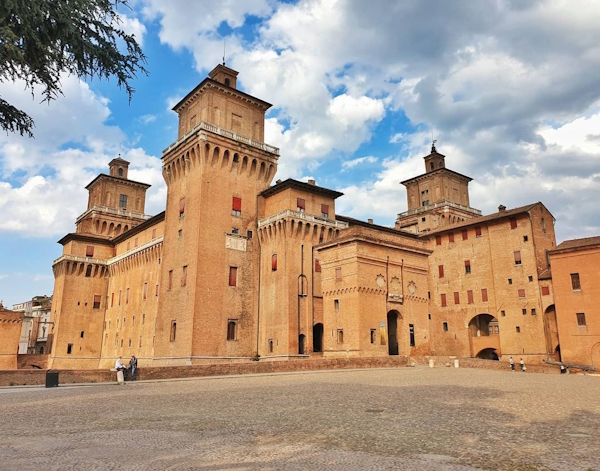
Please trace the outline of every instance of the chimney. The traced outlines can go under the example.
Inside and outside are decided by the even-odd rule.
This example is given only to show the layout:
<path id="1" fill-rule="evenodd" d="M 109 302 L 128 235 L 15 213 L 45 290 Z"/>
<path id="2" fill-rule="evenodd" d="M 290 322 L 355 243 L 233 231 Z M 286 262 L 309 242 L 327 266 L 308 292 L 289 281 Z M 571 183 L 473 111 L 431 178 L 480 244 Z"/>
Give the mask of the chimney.
<path id="1" fill-rule="evenodd" d="M 501 213 L 506 212 L 506 206 L 502 205 L 499 205 L 498 210 Z"/>
<path id="2" fill-rule="evenodd" d="M 316 186 L 316 183 L 314 179 L 309 179 L 308 182 L 309 186 L 310 185 Z"/>
<path id="3" fill-rule="evenodd" d="M 369 224 L 373 224 L 373 219 L 369 218 L 367 221 Z"/>

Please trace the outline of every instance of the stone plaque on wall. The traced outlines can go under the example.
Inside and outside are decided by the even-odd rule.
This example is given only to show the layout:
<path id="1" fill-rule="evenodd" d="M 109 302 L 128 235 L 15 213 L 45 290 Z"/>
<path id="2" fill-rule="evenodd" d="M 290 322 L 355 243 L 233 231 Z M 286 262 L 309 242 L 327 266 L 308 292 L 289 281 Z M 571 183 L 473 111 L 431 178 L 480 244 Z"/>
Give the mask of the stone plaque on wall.
<path id="1" fill-rule="evenodd" d="M 226 248 L 245 252 L 247 249 L 247 241 L 245 238 L 232 236 L 230 235 L 226 235 Z"/>

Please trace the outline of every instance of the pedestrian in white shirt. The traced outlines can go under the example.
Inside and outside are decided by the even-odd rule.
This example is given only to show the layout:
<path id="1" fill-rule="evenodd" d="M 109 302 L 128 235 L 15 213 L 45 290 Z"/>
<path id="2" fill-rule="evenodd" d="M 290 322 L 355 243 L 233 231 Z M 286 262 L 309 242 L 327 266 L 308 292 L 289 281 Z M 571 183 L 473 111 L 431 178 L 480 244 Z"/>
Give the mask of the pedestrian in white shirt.
<path id="1" fill-rule="evenodd" d="M 118 371 L 125 371 L 126 369 L 126 368 L 122 361 L 122 357 L 120 356 L 119 356 L 115 364 L 115 369 Z"/>

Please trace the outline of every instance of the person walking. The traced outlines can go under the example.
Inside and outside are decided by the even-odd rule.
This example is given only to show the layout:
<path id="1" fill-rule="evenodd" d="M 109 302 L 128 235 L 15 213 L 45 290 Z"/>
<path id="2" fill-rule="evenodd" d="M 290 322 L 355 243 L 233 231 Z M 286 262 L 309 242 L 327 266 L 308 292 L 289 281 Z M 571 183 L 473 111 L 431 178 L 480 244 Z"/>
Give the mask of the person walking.
<path id="1" fill-rule="evenodd" d="M 511 371 L 515 372 L 515 367 L 513 358 L 512 355 L 509 359 L 509 363 Z"/>
<path id="2" fill-rule="evenodd" d="M 525 372 L 526 370 L 526 366 L 525 368 L 524 362 L 522 358 L 520 358 L 520 368 L 522 372 Z"/>
<path id="3" fill-rule="evenodd" d="M 135 377 L 135 373 L 137 368 L 137 359 L 134 354 L 131 358 L 130 360 L 128 368 L 130 371 L 130 380 L 133 381 Z"/>

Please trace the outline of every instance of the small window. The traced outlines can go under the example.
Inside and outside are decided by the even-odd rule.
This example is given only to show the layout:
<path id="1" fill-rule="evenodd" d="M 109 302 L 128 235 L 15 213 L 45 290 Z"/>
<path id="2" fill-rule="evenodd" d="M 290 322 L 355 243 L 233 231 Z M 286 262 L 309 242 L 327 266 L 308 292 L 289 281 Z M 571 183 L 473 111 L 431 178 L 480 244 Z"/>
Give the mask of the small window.
<path id="1" fill-rule="evenodd" d="M 513 281 L 512 278 L 509 278 L 508 280 L 508 284 L 511 285 L 512 285 Z"/>
<path id="2" fill-rule="evenodd" d="M 153 229 L 152 234 L 152 239 L 156 238 L 156 233 L 157 235 L 156 229 Z"/>
<path id="3" fill-rule="evenodd" d="M 111 296 L 111 307 L 115 306 L 114 305 L 114 291 Z"/>
<path id="4" fill-rule="evenodd" d="M 450 242 L 454 242 L 454 233 L 449 233 L 448 236 L 448 241 Z"/>
<path id="5" fill-rule="evenodd" d="M 475 229 L 475 233 L 476 237 L 482 237 L 482 232 L 481 227 L 476 227 Z"/>
<path id="6" fill-rule="evenodd" d="M 86 248 L 86 257 L 93 257 L 94 255 L 94 246 L 88 245 Z"/>
<path id="7" fill-rule="evenodd" d="M 528 236 L 526 235 L 523 236 L 523 241 L 526 242 L 528 241 Z"/>
<path id="8" fill-rule="evenodd" d="M 93 302 L 93 309 L 98 309 L 100 308 L 101 300 L 101 295 L 94 295 Z"/>
<path id="9" fill-rule="evenodd" d="M 134 240 L 134 247 L 137 247 L 138 245 L 138 240 L 137 236 Z"/>
<path id="10" fill-rule="evenodd" d="M 274 344 L 273 339 L 269 339 L 268 342 L 268 349 L 269 353 L 273 353 L 274 349 Z"/>
<path id="11" fill-rule="evenodd" d="M 321 267 L 320 262 L 317 258 L 315 261 L 315 272 L 320 272 L 322 271 Z"/>
<path id="12" fill-rule="evenodd" d="M 428 313 L 428 320 L 431 320 L 431 313 Z"/>
<path id="13" fill-rule="evenodd" d="M 422 222 L 426 222 L 426 218 L 424 217 L 422 217 Z"/>
<path id="14" fill-rule="evenodd" d="M 121 194 L 119 198 L 119 207 L 126 210 L 127 206 L 128 199 L 127 195 Z"/>
<path id="15" fill-rule="evenodd" d="M 146 324 L 145 323 L 145 314 L 143 314 L 142 317 L 142 325 Z"/>
<path id="16" fill-rule="evenodd" d="M 277 271 L 277 254 L 272 254 L 272 271 Z"/>
<path id="17" fill-rule="evenodd" d="M 529 282 L 533 282 L 533 276 L 529 275 L 531 276 L 528 276 L 528 280 Z"/>
<path id="18" fill-rule="evenodd" d="M 375 344 L 376 342 L 376 329 L 370 329 L 370 342 L 371 344 Z"/>
<path id="19" fill-rule="evenodd" d="M 473 304 L 474 302 L 473 292 L 472 290 L 468 290 L 467 293 L 468 300 L 468 304 Z"/>
<path id="20" fill-rule="evenodd" d="M 460 304 L 460 297 L 459 292 L 454 292 L 454 302 L 456 305 Z"/>
<path id="21" fill-rule="evenodd" d="M 299 198 L 297 198 L 297 211 L 301 212 L 305 212 L 305 199 Z"/>
<path id="22" fill-rule="evenodd" d="M 548 286 L 544 286 L 541 288 L 542 294 L 542 295 L 546 296 L 550 294 L 550 291 Z"/>
<path id="23" fill-rule="evenodd" d="M 179 206 L 179 214 L 180 218 L 184 217 L 185 211 L 185 197 L 184 197 L 180 199 Z"/>
<path id="24" fill-rule="evenodd" d="M 337 343 L 339 344 L 343 344 L 344 342 L 344 338 L 343 329 L 338 329 L 337 332 Z"/>
<path id="25" fill-rule="evenodd" d="M 461 231 L 462 235 L 462 240 L 468 240 L 468 230 L 466 229 L 464 229 Z"/>
<path id="26" fill-rule="evenodd" d="M 91 277 L 92 273 L 92 265 L 90 264 L 88 264 L 86 268 L 85 278 L 86 277 Z"/>
<path id="27" fill-rule="evenodd" d="M 471 269 L 470 260 L 465 260 L 464 265 L 465 263 L 465 272 L 466 274 L 470 274 L 471 273 Z"/>
<path id="28" fill-rule="evenodd" d="M 336 280 L 342 280 L 342 271 L 341 267 L 337 267 L 335 268 Z"/>
<path id="29" fill-rule="evenodd" d="M 482 302 L 488 302 L 488 293 L 486 288 L 484 288 L 481 290 Z"/>
<path id="30" fill-rule="evenodd" d="M 506 312 L 503 310 L 501 310 L 501 317 L 505 317 L 506 316 Z"/>
<path id="31" fill-rule="evenodd" d="M 123 341 L 125 340 L 121 339 L 120 342 L 120 346 L 123 347 Z"/>
<path id="32" fill-rule="evenodd" d="M 236 287 L 237 285 L 237 267 L 229 267 L 229 286 Z"/>
<path id="33" fill-rule="evenodd" d="M 439 265 L 438 268 L 438 272 L 439 278 L 443 278 L 444 276 L 444 269 L 443 265 Z"/>
<path id="34" fill-rule="evenodd" d="M 126 290 L 126 297 L 125 304 L 128 304 L 129 300 L 129 296 L 130 290 L 128 287 Z"/>
<path id="35" fill-rule="evenodd" d="M 321 207 L 321 215 L 324 219 L 328 219 L 329 217 L 329 206 L 327 205 L 322 204 Z"/>
<path id="36" fill-rule="evenodd" d="M 169 270 L 168 275 L 168 290 L 170 290 L 172 289 L 173 277 L 173 270 Z"/>
<path id="37" fill-rule="evenodd" d="M 155 297 L 158 297 L 159 293 L 159 286 L 157 283 L 155 286 Z"/>
<path id="38" fill-rule="evenodd" d="M 183 234 L 183 230 L 181 229 L 179 229 L 178 232 L 178 238 L 181 239 Z"/>
<path id="39" fill-rule="evenodd" d="M 123 176 L 123 172 L 124 173 L 122 168 L 118 168 L 118 176 L 121 177 Z"/>
<path id="40" fill-rule="evenodd" d="M 429 205 L 429 200 L 425 200 L 422 202 L 422 206 L 425 207 Z"/>
<path id="41" fill-rule="evenodd" d="M 230 319 L 228 320 L 227 329 L 227 340 L 230 341 L 234 341 L 238 339 L 237 334 L 237 329 L 238 321 L 235 319 Z"/>
<path id="42" fill-rule="evenodd" d="M 339 311 L 339 305 L 340 307 L 339 301 L 340 300 L 336 299 L 334 301 L 334 309 L 335 311 Z"/>
<path id="43" fill-rule="evenodd" d="M 446 294 L 442 294 L 440 295 L 441 297 L 441 306 L 444 307 L 447 305 Z"/>
<path id="44" fill-rule="evenodd" d="M 522 309 L 522 314 L 525 315 L 527 315 L 527 309 L 525 308 Z"/>
<path id="45" fill-rule="evenodd" d="M 80 334 L 80 338 L 84 338 L 84 331 L 81 331 Z"/>
<path id="46" fill-rule="evenodd" d="M 520 298 L 524 298 L 525 296 L 525 290 L 523 289 L 519 289 L 518 292 L 518 297 Z"/>
<path id="47" fill-rule="evenodd" d="M 514 257 L 515 265 L 521 265 L 522 263 L 521 256 L 521 252 L 519 251 L 515 251 L 514 253 Z"/>
<path id="48" fill-rule="evenodd" d="M 177 324 L 176 320 L 172 320 L 171 322 L 170 337 L 170 342 L 174 342 L 176 340 L 176 336 Z"/>
<path id="49" fill-rule="evenodd" d="M 147 292 L 148 284 L 146 281 L 143 286 L 143 294 L 142 299 L 145 300 L 147 299 Z"/>
<path id="50" fill-rule="evenodd" d="M 138 345 L 140 349 L 142 346 L 142 335 L 140 335 L 139 338 L 139 345 Z"/>
<path id="51" fill-rule="evenodd" d="M 118 303 L 119 307 L 121 304 L 122 294 L 122 290 L 119 290 L 119 294 Z"/>
<path id="52" fill-rule="evenodd" d="M 245 236 L 249 239 L 252 239 L 253 235 L 253 234 L 252 230 L 247 230 L 247 235 Z"/>
<path id="53" fill-rule="evenodd" d="M 442 241 L 441 235 L 437 235 L 436 238 L 436 245 L 441 245 Z"/>
<path id="54" fill-rule="evenodd" d="M 520 326 L 516 326 L 516 333 L 520 333 L 521 331 Z"/>
<path id="55" fill-rule="evenodd" d="M 230 85 L 230 80 L 229 78 L 225 78 L 224 80 L 224 84 L 229 87 Z"/>
<path id="56" fill-rule="evenodd" d="M 448 332 L 449 328 L 448 322 L 443 322 L 443 330 L 444 332 Z"/>
<path id="57" fill-rule="evenodd" d="M 409 324 L 409 338 L 410 346 L 413 347 L 416 345 L 415 340 L 415 335 L 414 326 L 413 324 Z"/>
<path id="58" fill-rule="evenodd" d="M 187 265 L 182 267 L 182 273 L 181 286 L 184 287 L 186 286 L 187 282 Z"/>
<path id="59" fill-rule="evenodd" d="M 512 217 L 509 219 L 510 223 L 510 228 L 512 229 L 516 229 L 517 227 L 517 221 L 516 217 Z"/>
<path id="60" fill-rule="evenodd" d="M 537 314 L 536 309 L 537 308 L 531 308 L 531 315 L 534 316 Z"/>
<path id="61" fill-rule="evenodd" d="M 585 313 L 576 313 L 577 325 L 580 326 L 586 326 L 586 322 Z"/>
<path id="62" fill-rule="evenodd" d="M 235 227 L 232 227 L 231 232 L 231 234 L 239 234 L 239 228 Z"/>
<path id="63" fill-rule="evenodd" d="M 242 203 L 242 202 L 241 198 L 237 197 L 233 197 L 232 200 L 232 215 L 235 216 L 241 217 Z"/>
<path id="64" fill-rule="evenodd" d="M 233 163 L 238 163 L 239 161 L 239 154 L 235 153 L 233 156 Z"/>
<path id="65" fill-rule="evenodd" d="M 67 349 L 67 354 L 71 354 L 72 352 L 72 350 L 73 344 L 69 343 L 71 344 L 68 344 Z"/>
<path id="66" fill-rule="evenodd" d="M 581 287 L 579 273 L 572 273 L 571 275 L 570 273 L 572 288 L 574 290 L 581 290 Z"/>

